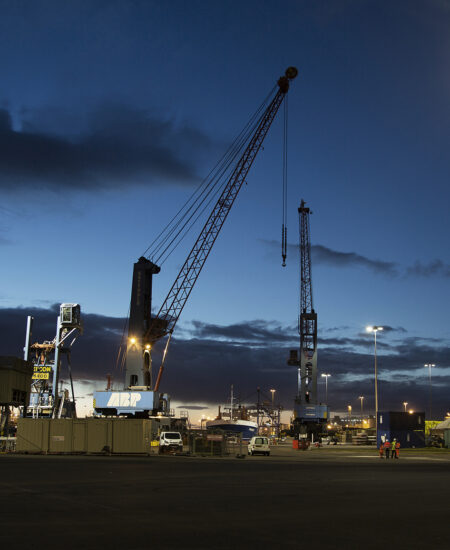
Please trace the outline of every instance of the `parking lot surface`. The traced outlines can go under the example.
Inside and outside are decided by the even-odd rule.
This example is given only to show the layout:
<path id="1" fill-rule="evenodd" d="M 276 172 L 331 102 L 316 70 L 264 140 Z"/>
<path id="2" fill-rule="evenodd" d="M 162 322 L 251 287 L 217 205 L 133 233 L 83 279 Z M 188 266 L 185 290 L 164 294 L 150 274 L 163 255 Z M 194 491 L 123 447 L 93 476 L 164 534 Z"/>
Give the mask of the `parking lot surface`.
<path id="1" fill-rule="evenodd" d="M 396 549 L 445 548 L 448 543 L 448 490 L 450 486 L 450 456 L 448 452 L 404 451 L 399 460 L 380 460 L 375 448 L 323 448 L 310 451 L 295 451 L 288 445 L 273 447 L 270 457 L 221 458 L 181 456 L 124 457 L 110 456 L 39 456 L 9 454 L 0 456 L 0 504 L 2 508 L 0 538 L 3 548 L 57 548 L 72 547 L 104 549 L 147 549 L 151 548 L 204 549 L 263 548 L 372 549 L 395 545 Z"/>

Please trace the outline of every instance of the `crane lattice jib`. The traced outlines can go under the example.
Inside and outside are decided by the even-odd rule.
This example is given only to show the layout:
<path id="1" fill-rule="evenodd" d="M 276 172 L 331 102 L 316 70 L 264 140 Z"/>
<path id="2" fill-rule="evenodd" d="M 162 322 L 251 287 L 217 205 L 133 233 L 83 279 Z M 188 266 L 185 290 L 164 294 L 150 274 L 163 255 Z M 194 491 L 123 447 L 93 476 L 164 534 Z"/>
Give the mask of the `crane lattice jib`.
<path id="1" fill-rule="evenodd" d="M 301 351 L 309 355 L 314 352 L 317 344 L 317 316 L 314 310 L 313 303 L 311 260 L 310 230 L 309 223 L 310 209 L 305 206 L 303 199 L 298 210 L 300 217 L 300 259 L 301 287 L 299 328 L 300 338 L 300 345 Z"/>
<path id="2" fill-rule="evenodd" d="M 257 128 L 210 215 L 158 313 L 146 335 L 146 341 L 153 342 L 172 332 L 218 235 L 236 198 L 282 102 L 289 88 L 289 81 L 295 77 L 298 72 L 294 69 L 288 69 L 285 76 L 281 77 L 278 82 L 279 88 L 275 96 L 265 111 Z"/>
<path id="3" fill-rule="evenodd" d="M 301 294 L 300 313 L 311 313 L 313 309 L 312 282 L 311 265 L 311 249 L 310 240 L 309 219 L 310 209 L 305 206 L 305 202 L 302 200 L 300 207 L 298 210 L 300 215 L 300 239 L 301 277 Z"/>

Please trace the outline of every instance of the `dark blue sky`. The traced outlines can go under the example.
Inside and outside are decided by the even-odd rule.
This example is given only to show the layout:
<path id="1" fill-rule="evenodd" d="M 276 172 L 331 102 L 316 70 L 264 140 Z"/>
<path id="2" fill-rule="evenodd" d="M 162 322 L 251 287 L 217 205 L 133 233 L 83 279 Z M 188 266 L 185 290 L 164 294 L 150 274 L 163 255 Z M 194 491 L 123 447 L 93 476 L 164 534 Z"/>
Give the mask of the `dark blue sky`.
<path id="1" fill-rule="evenodd" d="M 295 392 L 295 374 L 283 364 L 289 348 L 295 345 L 298 308 L 297 206 L 303 197 L 312 209 L 314 300 L 320 327 L 319 369 L 334 373 L 333 408 L 342 409 L 366 392 L 368 407 L 372 394 L 371 337 L 362 334 L 366 324 L 383 324 L 393 329 L 379 338 L 385 407 L 398 408 L 405 399 L 418 409 L 427 406 L 424 362 L 433 361 L 440 367 L 433 372 L 436 405 L 442 415 L 448 407 L 448 384 L 450 379 L 448 306 L 450 274 L 448 206 L 450 163 L 450 2 L 444 0 L 383 2 L 377 1 L 252 1 L 192 2 L 112 1 L 36 2 L 0 1 L 0 69 L 2 77 L 0 96 L 0 317 L 17 319 L 18 342 L 22 340 L 27 308 L 36 307 L 45 316 L 53 303 L 78 301 L 86 313 L 101 316 L 105 327 L 128 312 L 132 265 L 216 161 L 289 64 L 300 70 L 289 94 L 289 266 L 282 270 L 278 240 L 281 226 L 282 116 L 275 122 L 179 322 L 177 347 L 168 363 L 166 389 L 182 402 L 214 403 L 226 399 L 230 382 L 247 394 L 257 386 L 277 387 L 287 409 Z M 187 242 L 165 265 L 155 280 L 154 304 L 161 304 L 188 250 Z M 97 380 L 112 369 L 106 350 L 93 368 L 89 377 Z M 189 363 L 192 388 L 178 387 L 174 380 Z M 2 338 L 0 353 L 15 353 L 11 339 Z M 214 352 L 228 360 L 216 363 Z M 244 354 L 234 354 L 238 342 Z"/>

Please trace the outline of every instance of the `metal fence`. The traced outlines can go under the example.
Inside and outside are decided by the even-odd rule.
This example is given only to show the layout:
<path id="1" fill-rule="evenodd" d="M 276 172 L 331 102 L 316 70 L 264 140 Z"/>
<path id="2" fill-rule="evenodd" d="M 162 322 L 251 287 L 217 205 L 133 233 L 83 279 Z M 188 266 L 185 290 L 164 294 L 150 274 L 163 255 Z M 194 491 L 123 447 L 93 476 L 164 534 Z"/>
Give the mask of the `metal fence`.
<path id="1" fill-rule="evenodd" d="M 14 452 L 16 448 L 16 437 L 0 437 L 0 451 L 1 453 Z"/>
<path id="2" fill-rule="evenodd" d="M 243 442 L 240 434 L 230 434 L 222 430 L 191 430 L 187 432 L 187 443 L 190 454 L 194 455 L 209 456 L 228 456 L 232 455 L 241 456 L 247 452 L 247 445 Z"/>

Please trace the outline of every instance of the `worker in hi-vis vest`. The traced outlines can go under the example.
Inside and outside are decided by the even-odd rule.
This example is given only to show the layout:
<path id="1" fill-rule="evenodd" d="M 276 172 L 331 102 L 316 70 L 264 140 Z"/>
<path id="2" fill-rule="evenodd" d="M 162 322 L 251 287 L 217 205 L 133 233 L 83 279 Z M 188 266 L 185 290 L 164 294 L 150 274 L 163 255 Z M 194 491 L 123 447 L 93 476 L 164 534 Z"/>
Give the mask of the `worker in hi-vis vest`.
<path id="1" fill-rule="evenodd" d="M 394 438 L 391 444 L 391 458 L 394 459 L 395 457 L 396 442 L 396 438 Z"/>
<path id="2" fill-rule="evenodd" d="M 390 455 L 390 451 L 391 447 L 390 442 L 386 439 L 384 444 L 385 454 L 385 458 L 388 459 L 389 459 Z"/>

